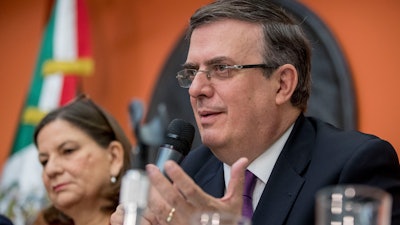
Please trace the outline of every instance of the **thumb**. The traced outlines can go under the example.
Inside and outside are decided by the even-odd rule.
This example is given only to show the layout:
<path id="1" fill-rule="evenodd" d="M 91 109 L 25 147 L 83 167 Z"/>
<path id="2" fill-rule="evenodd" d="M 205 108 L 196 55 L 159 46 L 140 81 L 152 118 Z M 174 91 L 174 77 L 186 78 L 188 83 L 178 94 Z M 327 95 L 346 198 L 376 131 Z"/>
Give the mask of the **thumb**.
<path id="1" fill-rule="evenodd" d="M 246 158 L 241 158 L 238 160 L 232 165 L 231 170 L 231 175 L 230 180 L 228 184 L 227 190 L 225 195 L 224 198 L 233 199 L 239 199 L 241 202 L 244 187 L 245 171 L 248 165 L 248 159 Z"/>

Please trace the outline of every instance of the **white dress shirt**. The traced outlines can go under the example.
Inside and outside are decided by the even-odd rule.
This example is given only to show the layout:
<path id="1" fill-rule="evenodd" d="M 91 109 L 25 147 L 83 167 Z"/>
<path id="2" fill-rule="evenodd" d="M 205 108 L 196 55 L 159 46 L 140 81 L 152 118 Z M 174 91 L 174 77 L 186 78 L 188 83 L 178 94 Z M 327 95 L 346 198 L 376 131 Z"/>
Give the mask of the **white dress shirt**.
<path id="1" fill-rule="evenodd" d="M 262 154 L 251 163 L 247 168 L 250 171 L 257 177 L 257 181 L 254 189 L 253 196 L 253 208 L 255 209 L 261 197 L 263 191 L 269 178 L 273 168 L 291 132 L 293 128 L 294 123 L 275 143 Z M 231 167 L 224 163 L 224 165 L 225 191 L 227 187 L 230 179 L 230 175 Z"/>

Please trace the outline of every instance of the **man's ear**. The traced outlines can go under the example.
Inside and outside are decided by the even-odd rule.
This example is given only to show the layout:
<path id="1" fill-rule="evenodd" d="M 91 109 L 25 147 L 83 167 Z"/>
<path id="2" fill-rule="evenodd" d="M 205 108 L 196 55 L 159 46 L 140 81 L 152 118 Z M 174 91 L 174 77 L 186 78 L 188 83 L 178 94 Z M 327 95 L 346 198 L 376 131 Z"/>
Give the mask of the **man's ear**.
<path id="1" fill-rule="evenodd" d="M 278 68 L 276 72 L 280 83 L 280 87 L 277 92 L 276 99 L 276 103 L 277 105 L 281 105 L 289 101 L 297 85 L 298 81 L 298 74 L 296 69 L 293 65 L 289 64 L 285 64 Z"/>
<path id="2" fill-rule="evenodd" d="M 109 145 L 108 147 L 110 163 L 110 176 L 116 177 L 121 174 L 120 173 L 120 172 L 123 166 L 124 158 L 124 151 L 123 147 L 121 143 L 117 141 L 112 141 Z"/>

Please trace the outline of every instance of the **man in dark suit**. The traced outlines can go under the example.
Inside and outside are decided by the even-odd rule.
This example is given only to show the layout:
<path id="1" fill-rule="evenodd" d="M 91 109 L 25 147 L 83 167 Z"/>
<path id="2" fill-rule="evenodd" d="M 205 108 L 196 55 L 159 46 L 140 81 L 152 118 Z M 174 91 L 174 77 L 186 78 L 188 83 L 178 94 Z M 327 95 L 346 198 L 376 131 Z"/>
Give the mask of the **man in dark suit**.
<path id="1" fill-rule="evenodd" d="M 341 184 L 362 184 L 378 187 L 390 193 L 393 197 L 392 224 L 400 224 L 400 169 L 396 152 L 389 143 L 374 136 L 354 131 L 342 131 L 317 119 L 304 117 L 310 92 L 310 45 L 298 23 L 278 7 L 269 1 L 253 0 L 220 0 L 201 8 L 191 17 L 189 31 L 190 45 L 186 62 L 177 76 L 180 86 L 188 89 L 195 118 L 204 145 L 192 151 L 179 166 L 171 161 L 165 164 L 165 170 L 172 183 L 162 175 L 154 165 L 148 165 L 147 169 L 152 187 L 150 194 L 148 209 L 144 214 L 143 224 L 188 224 L 192 215 L 199 211 L 214 211 L 241 214 L 243 202 L 242 197 L 245 169 L 249 170 L 257 177 L 252 200 L 254 211 L 252 218 L 253 225 L 314 225 L 316 192 L 325 186 Z M 121 223 L 120 209 L 112 218 L 112 225 Z"/>
<path id="2" fill-rule="evenodd" d="M 259 201 L 255 209 L 253 217 L 253 224 L 274 224 L 301 225 L 314 224 L 315 202 L 315 193 L 323 187 L 339 184 L 364 184 L 381 188 L 392 194 L 393 202 L 392 224 L 400 224 L 400 194 L 399 167 L 396 154 L 391 145 L 374 136 L 364 135 L 353 131 L 343 132 L 318 120 L 300 115 L 282 151 L 277 160 Z M 191 153 L 181 165 L 200 187 L 214 197 L 220 197 L 224 195 L 225 186 L 222 182 L 224 174 L 223 162 L 219 161 L 207 147 L 201 147 Z"/>

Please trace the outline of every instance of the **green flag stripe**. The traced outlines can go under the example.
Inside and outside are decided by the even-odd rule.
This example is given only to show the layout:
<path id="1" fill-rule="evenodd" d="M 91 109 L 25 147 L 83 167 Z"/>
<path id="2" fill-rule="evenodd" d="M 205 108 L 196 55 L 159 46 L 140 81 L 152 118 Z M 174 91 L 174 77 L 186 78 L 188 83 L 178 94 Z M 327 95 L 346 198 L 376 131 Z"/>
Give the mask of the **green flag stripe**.
<path id="1" fill-rule="evenodd" d="M 41 49 L 34 72 L 34 74 L 29 92 L 28 93 L 26 102 L 22 111 L 20 114 L 20 123 L 15 137 L 14 142 L 11 153 L 11 155 L 15 153 L 24 148 L 33 142 L 33 134 L 35 125 L 31 124 L 24 124 L 23 118 L 24 110 L 30 107 L 37 107 L 40 98 L 42 87 L 43 81 L 42 66 L 45 61 L 49 59 L 53 58 L 53 36 L 55 20 L 55 11 L 56 7 L 54 7 L 49 21 L 45 30 L 41 45 Z"/>

